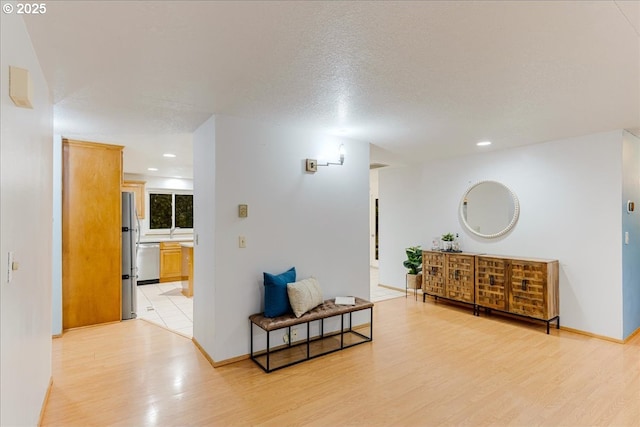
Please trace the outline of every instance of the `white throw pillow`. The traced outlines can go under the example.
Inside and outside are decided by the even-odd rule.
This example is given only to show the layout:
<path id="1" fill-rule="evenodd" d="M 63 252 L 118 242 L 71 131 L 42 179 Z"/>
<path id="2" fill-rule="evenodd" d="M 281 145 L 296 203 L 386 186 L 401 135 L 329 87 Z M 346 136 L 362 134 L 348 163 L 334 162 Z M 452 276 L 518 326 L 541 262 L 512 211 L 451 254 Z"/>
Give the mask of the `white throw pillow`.
<path id="1" fill-rule="evenodd" d="M 322 291 L 318 282 L 315 278 L 311 277 L 297 282 L 287 284 L 287 291 L 291 307 L 296 317 L 297 318 L 308 311 L 323 303 Z"/>

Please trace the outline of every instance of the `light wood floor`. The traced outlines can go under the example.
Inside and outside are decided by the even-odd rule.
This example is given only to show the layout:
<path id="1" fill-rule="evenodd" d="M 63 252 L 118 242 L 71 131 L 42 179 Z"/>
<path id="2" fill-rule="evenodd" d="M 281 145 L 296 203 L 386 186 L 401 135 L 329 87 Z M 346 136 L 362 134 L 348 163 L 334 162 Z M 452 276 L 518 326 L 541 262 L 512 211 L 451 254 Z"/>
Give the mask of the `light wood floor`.
<path id="1" fill-rule="evenodd" d="M 249 360 L 213 369 L 190 340 L 140 320 L 68 332 L 54 341 L 53 386 L 43 419 L 44 426 L 239 426 L 252 425 L 279 426 L 386 426 L 489 425 L 640 426 L 640 335 L 623 345 L 553 329 L 548 336 L 541 324 L 532 325 L 494 315 L 474 317 L 469 310 L 438 303 L 401 298 L 376 303 L 374 314 L 374 341 L 272 373 L 266 374 Z"/>

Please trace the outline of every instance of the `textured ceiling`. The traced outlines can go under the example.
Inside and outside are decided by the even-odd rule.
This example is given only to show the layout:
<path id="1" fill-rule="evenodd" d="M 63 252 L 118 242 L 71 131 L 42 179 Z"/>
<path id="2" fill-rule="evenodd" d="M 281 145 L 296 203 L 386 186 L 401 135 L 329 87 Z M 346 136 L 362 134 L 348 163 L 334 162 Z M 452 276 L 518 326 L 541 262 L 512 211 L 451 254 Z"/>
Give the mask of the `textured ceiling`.
<path id="1" fill-rule="evenodd" d="M 428 160 L 477 152 L 476 141 L 493 140 L 492 150 L 621 128 L 640 130 L 640 5 L 636 1 L 532 2 L 362 2 L 50 1 L 45 15 L 24 17 L 53 96 L 56 132 L 69 136 L 122 144 L 141 158 L 131 162 L 125 150 L 125 171 L 146 173 L 146 159 L 170 149 L 171 135 L 178 135 L 175 142 L 188 146 L 188 135 L 212 114 L 232 115 L 330 133 L 344 131 L 345 137 L 375 144 L 397 160 Z M 189 174 L 191 158 L 171 160 L 183 169 L 169 174 Z"/>

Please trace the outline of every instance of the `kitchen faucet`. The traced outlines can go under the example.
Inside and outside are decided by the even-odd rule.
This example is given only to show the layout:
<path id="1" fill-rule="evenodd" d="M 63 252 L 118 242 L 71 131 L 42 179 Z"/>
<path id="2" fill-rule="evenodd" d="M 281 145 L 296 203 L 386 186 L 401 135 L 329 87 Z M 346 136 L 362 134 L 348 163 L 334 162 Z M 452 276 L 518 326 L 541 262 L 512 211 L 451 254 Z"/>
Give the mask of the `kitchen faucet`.
<path id="1" fill-rule="evenodd" d="M 170 239 L 173 239 L 173 235 L 176 229 L 181 228 L 179 227 L 175 227 L 175 226 L 170 228 Z"/>

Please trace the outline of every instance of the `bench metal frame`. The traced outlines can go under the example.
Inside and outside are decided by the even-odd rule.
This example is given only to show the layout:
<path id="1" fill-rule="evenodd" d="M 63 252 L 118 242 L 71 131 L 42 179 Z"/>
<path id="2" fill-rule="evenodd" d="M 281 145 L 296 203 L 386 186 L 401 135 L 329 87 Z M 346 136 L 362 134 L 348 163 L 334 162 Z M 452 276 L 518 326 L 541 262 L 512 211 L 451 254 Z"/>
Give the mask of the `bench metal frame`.
<path id="1" fill-rule="evenodd" d="M 280 328 L 271 330 L 265 330 L 260 326 L 250 321 L 251 345 L 251 349 L 250 358 L 267 373 L 277 370 L 328 354 L 361 344 L 372 341 L 373 337 L 373 306 L 370 306 L 345 313 L 333 315 L 294 324 Z M 274 368 L 271 365 L 271 356 L 276 353 L 300 346 L 306 346 L 306 357 Z M 368 336 L 352 329 L 352 313 L 369 309 L 369 332 Z M 310 354 L 310 347 L 312 342 L 329 338 L 333 338 L 340 335 L 340 347 L 329 350 L 313 355 Z M 272 349 L 270 347 L 271 332 L 280 331 L 287 328 L 287 333 L 289 338 L 288 343 L 283 347 Z M 266 349 L 258 352 L 254 352 L 254 325 L 266 332 Z M 291 343 L 291 328 L 294 326 L 303 325 L 306 324 L 306 339 L 295 343 Z M 340 330 L 326 334 L 324 332 L 324 320 L 333 318 L 340 315 Z M 313 337 L 310 336 L 310 324 L 313 322 L 320 322 L 320 334 Z M 352 334 L 362 339 L 362 341 L 345 345 L 344 338 L 346 334 Z M 345 316 L 348 315 L 348 325 L 345 330 Z M 266 364 L 261 363 L 259 358 L 264 358 L 266 355 Z"/>

